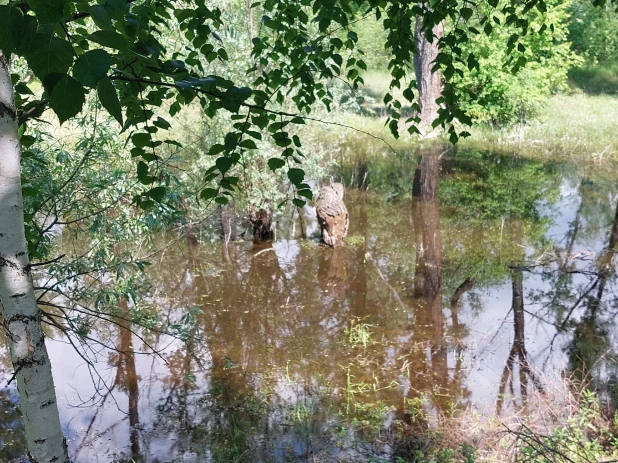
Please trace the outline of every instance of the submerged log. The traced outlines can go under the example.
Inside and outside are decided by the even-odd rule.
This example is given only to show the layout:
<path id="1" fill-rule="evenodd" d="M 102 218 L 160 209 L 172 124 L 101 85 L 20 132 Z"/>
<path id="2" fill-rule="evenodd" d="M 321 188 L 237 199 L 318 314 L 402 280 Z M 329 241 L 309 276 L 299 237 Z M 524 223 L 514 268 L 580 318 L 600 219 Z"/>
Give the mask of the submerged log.
<path id="1" fill-rule="evenodd" d="M 340 183 L 334 183 L 324 187 L 321 191 L 316 207 L 316 212 L 321 230 L 322 234 L 322 239 L 325 244 L 331 246 L 340 246 L 344 245 L 344 239 L 347 235 L 349 223 L 349 216 L 348 211 L 343 201 L 344 191 L 344 186 Z"/>
<path id="2" fill-rule="evenodd" d="M 259 211 L 252 210 L 250 213 L 250 221 L 253 227 L 253 240 L 257 243 L 264 241 L 270 241 L 274 239 L 274 225 L 272 219 L 272 212 L 267 209 L 259 209 Z"/>

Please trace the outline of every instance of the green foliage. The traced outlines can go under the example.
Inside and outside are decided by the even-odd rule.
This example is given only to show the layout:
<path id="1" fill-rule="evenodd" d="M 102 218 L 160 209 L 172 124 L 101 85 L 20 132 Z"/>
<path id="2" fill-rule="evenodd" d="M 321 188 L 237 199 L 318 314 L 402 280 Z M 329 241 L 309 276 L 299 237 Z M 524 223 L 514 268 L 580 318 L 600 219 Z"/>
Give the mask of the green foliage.
<path id="1" fill-rule="evenodd" d="M 573 49 L 581 56 L 585 58 L 588 64 L 605 63 L 615 61 L 618 56 L 618 14 L 613 5 L 609 3 L 601 7 L 596 6 L 592 0 L 574 0 L 569 8 L 570 16 L 568 24 L 569 38 L 573 45 Z"/>
<path id="2" fill-rule="evenodd" d="M 579 62 L 571 50 L 567 37 L 567 3 L 559 0 L 547 2 L 547 10 L 543 13 L 533 10 L 525 15 L 530 28 L 539 32 L 521 38 L 515 50 L 504 46 L 504 42 L 509 42 L 514 32 L 513 26 L 507 26 L 506 18 L 501 15 L 494 15 L 495 23 L 487 23 L 482 34 L 463 46 L 475 58 L 461 68 L 463 74 L 455 74 L 453 78 L 457 96 L 466 112 L 475 121 L 501 125 L 529 120 L 535 116 L 541 104 L 551 95 L 566 88 L 568 70 Z M 545 23 L 553 24 L 551 28 L 544 28 Z"/>
<path id="3" fill-rule="evenodd" d="M 599 400 L 595 393 L 585 390 L 582 397 L 579 413 L 570 419 L 566 425 L 557 428 L 549 435 L 538 434 L 525 426 L 522 431 L 515 431 L 520 444 L 518 449 L 520 456 L 523 460 L 538 463 L 564 463 L 602 461 L 613 461 L 618 455 L 616 450 L 618 443 L 613 431 L 608 427 L 608 423 L 602 417 Z"/>
<path id="4" fill-rule="evenodd" d="M 304 159 L 300 138 L 293 138 L 291 127 L 302 123 L 317 103 L 330 110 L 338 99 L 328 81 L 342 79 L 355 89 L 363 83 L 362 74 L 368 67 L 358 48 L 357 22 L 364 17 L 373 29 L 380 25 L 384 33 L 374 31 L 373 35 L 382 38 L 391 78 L 390 89 L 405 87 L 401 95 L 415 107 L 410 64 L 416 48 L 412 38 L 417 16 L 423 18 L 422 27 L 431 40 L 434 26 L 446 20 L 453 25 L 440 40 L 441 53 L 435 63 L 447 79 L 439 119 L 436 124 L 447 128 L 453 142 L 466 133 L 455 127 L 457 121 L 467 123 L 471 120 L 461 108 L 452 78 L 466 65 L 479 65 L 474 55 L 465 46 L 499 16 L 510 26 L 509 35 L 499 35 L 509 54 L 532 29 L 526 16 L 531 9 L 544 14 L 549 8 L 544 0 L 489 2 L 486 15 L 476 19 L 466 2 L 403 4 L 381 0 L 326 3 L 307 0 L 294 4 L 281 0 L 269 0 L 251 7 L 262 12 L 259 34 L 248 33 L 236 20 L 247 17 L 246 5 L 233 2 L 206 3 L 201 0 L 179 5 L 167 0 L 158 0 L 148 3 L 107 0 L 99 2 L 59 0 L 53 2 L 10 0 L 0 7 L 3 19 L 0 47 L 26 60 L 35 77 L 45 85 L 40 104 L 48 104 L 63 123 L 82 109 L 88 93 L 95 87 L 103 107 L 127 130 L 145 137 L 131 137 L 133 156 L 140 165 L 140 180 L 155 183 L 161 155 L 157 149 L 167 141 L 159 139 L 157 131 L 169 129 L 152 123 L 165 107 L 173 117 L 183 108 L 197 102 L 209 119 L 222 112 L 234 122 L 224 136 L 223 149 L 218 151 L 218 164 L 203 175 L 203 188 L 212 188 L 217 182 L 220 202 L 227 202 L 233 193 L 224 186 L 229 172 L 246 164 L 250 151 L 255 149 L 254 134 L 265 133 L 279 150 L 275 156 L 286 164 L 296 205 L 300 206 L 312 195 L 297 173 Z M 384 100 L 389 110 L 387 125 L 397 137 L 402 103 L 389 92 Z M 229 43 L 224 42 L 221 36 L 246 37 L 238 58 Z M 546 16 L 540 14 L 534 26 L 544 27 Z M 235 71 L 225 76 L 220 64 Z M 285 168 L 273 160 L 271 168 Z M 149 166 L 145 177 L 143 163 Z M 148 200 L 137 204 L 149 206 Z"/>

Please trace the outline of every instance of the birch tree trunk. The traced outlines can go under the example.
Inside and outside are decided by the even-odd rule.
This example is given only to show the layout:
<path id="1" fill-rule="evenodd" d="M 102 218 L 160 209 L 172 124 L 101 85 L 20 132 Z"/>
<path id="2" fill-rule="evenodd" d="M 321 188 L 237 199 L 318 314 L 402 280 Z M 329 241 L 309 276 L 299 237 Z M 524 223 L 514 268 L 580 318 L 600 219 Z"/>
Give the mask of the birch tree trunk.
<path id="1" fill-rule="evenodd" d="M 430 125 L 438 116 L 438 111 L 439 107 L 436 101 L 441 95 L 442 86 L 441 75 L 440 71 L 432 72 L 431 70 L 439 53 L 438 40 L 444 36 L 444 24 L 443 22 L 433 27 L 433 41 L 429 41 L 422 29 L 422 17 L 417 17 L 415 31 L 415 40 L 417 52 L 414 56 L 414 65 L 415 73 L 419 95 L 419 105 L 421 109 L 419 116 L 423 124 Z"/>
<path id="2" fill-rule="evenodd" d="M 23 201 L 21 189 L 20 148 L 18 137 L 15 102 L 7 59 L 0 50 L 0 300 L 4 327 L 9 346 L 19 393 L 28 449 L 28 455 L 32 463 L 64 463 L 69 461 L 67 449 L 60 423 L 50 363 L 41 326 L 41 315 L 36 301 L 31 277 L 24 226 Z"/>

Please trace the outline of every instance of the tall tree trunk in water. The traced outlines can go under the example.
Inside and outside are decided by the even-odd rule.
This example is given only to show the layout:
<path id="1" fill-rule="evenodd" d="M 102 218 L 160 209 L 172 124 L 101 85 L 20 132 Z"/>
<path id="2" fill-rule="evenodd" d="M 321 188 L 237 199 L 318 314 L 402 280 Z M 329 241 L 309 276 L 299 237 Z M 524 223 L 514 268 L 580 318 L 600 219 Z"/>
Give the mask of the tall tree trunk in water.
<path id="1" fill-rule="evenodd" d="M 414 56 L 414 67 L 419 95 L 420 117 L 422 124 L 429 125 L 437 118 L 439 106 L 435 102 L 441 95 L 442 92 L 441 71 L 432 72 L 431 70 L 439 53 L 438 44 L 438 40 L 444 36 L 444 24 L 443 22 L 433 27 L 433 38 L 431 43 L 422 29 L 423 20 L 420 16 L 416 18 L 415 37 L 415 41 L 417 52 Z"/>
<path id="2" fill-rule="evenodd" d="M 23 201 L 21 189 L 20 148 L 18 137 L 16 113 L 8 60 L 0 50 L 0 300 L 2 307 L 2 316 L 9 346 L 20 398 L 29 456 L 33 463 L 53 462 L 58 463 L 69 462 L 68 454 L 60 423 L 50 362 L 41 325 L 41 314 L 38 308 L 31 277 L 24 226 Z"/>

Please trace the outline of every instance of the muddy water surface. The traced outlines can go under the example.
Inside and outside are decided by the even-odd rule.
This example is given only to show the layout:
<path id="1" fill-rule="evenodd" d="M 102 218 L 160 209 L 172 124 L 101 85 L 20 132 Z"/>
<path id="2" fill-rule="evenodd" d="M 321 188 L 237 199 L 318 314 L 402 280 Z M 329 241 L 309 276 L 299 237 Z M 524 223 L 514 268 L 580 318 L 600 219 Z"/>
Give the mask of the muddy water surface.
<path id="1" fill-rule="evenodd" d="M 461 151 L 452 156 L 435 151 L 400 159 L 366 161 L 339 170 L 348 187 L 345 199 L 351 216 L 347 247 L 335 249 L 320 247 L 313 209 L 306 207 L 302 221 L 282 215 L 275 243 L 258 245 L 240 240 L 225 245 L 205 232 L 196 240 L 182 239 L 159 254 L 147 271 L 152 283 L 151 302 L 164 317 L 194 322 L 185 341 L 150 332 L 139 336 L 116 325 L 100 326 L 98 338 L 116 350 L 92 345 L 99 361 L 89 367 L 66 340 L 57 335 L 48 342 L 65 431 L 74 462 L 277 462 L 300 461 L 391 461 L 396 450 L 392 438 L 397 421 L 407 421 L 422 409 L 427 417 L 476 410 L 487 414 L 522 408 L 530 391 L 543 391 L 544 383 L 566 371 L 584 372 L 602 392 L 610 408 L 616 369 L 616 278 L 614 254 L 618 237 L 617 186 L 611 165 L 599 170 L 564 162 L 538 162 L 513 156 Z M 10 387 L 0 392 L 0 461 L 10 461 L 24 452 L 16 394 Z M 8 359 L 3 358 L 3 377 L 9 379 Z"/>

